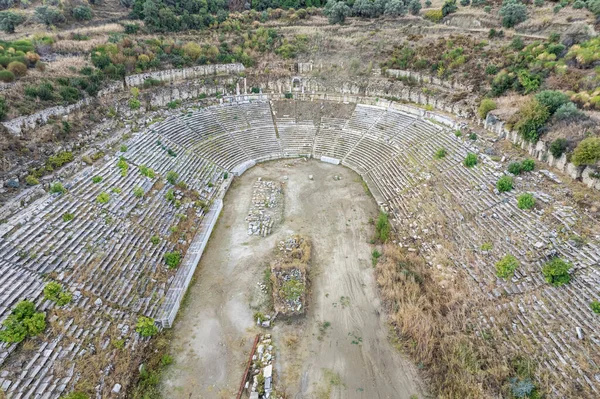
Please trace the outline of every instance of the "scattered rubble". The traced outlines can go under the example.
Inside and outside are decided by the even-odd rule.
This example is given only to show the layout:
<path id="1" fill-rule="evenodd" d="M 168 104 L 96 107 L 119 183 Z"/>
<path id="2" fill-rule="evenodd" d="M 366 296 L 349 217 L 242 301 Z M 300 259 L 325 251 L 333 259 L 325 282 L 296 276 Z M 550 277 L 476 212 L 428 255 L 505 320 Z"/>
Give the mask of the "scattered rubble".
<path id="1" fill-rule="evenodd" d="M 252 201 L 247 218 L 248 224 L 248 235 L 257 235 L 265 237 L 271 233 L 275 223 L 281 216 L 282 209 L 281 204 L 283 200 L 282 189 L 282 185 L 273 181 L 267 180 L 263 180 L 259 177 L 253 188 Z"/>

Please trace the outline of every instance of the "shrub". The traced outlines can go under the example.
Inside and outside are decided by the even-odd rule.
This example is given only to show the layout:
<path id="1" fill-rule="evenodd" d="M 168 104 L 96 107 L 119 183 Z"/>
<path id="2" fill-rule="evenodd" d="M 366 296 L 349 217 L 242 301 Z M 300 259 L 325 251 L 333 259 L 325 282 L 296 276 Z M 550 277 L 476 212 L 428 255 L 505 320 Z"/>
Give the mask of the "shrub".
<path id="1" fill-rule="evenodd" d="M 181 259 L 181 254 L 178 252 L 168 252 L 164 254 L 164 258 L 165 262 L 170 269 L 176 268 L 180 263 Z"/>
<path id="2" fill-rule="evenodd" d="M 544 3 L 544 0 L 534 0 L 534 5 L 537 7 L 542 7 Z"/>
<path id="3" fill-rule="evenodd" d="M 513 174 L 514 175 L 518 175 L 520 174 L 522 170 L 522 166 L 521 163 L 517 162 L 513 162 L 509 164 L 507 169 L 509 173 Z"/>
<path id="4" fill-rule="evenodd" d="M 435 159 L 440 159 L 444 158 L 447 154 L 447 152 L 445 148 L 441 148 L 437 150 L 434 156 Z"/>
<path id="5" fill-rule="evenodd" d="M 14 81 L 15 77 L 15 76 L 11 71 L 5 70 L 0 70 L 0 81 L 7 83 L 10 82 Z"/>
<path id="6" fill-rule="evenodd" d="M 74 18 L 79 21 L 87 21 L 92 19 L 92 9 L 88 6 L 82 5 L 80 6 L 74 7 L 71 12 Z"/>
<path id="7" fill-rule="evenodd" d="M 600 314 L 600 302 L 596 301 L 592 301 L 590 304 L 590 306 L 593 312 L 597 314 Z"/>
<path id="8" fill-rule="evenodd" d="M 555 7 L 554 5 L 553 11 L 555 14 L 559 12 L 563 7 L 560 5 L 556 5 Z"/>
<path id="9" fill-rule="evenodd" d="M 127 152 L 128 148 L 126 145 L 121 145 L 120 148 L 120 152 Z"/>
<path id="10" fill-rule="evenodd" d="M 72 294 L 69 292 L 64 290 L 62 286 L 58 283 L 54 282 L 48 282 L 44 288 L 43 293 L 45 299 L 55 302 L 59 306 L 63 306 L 71 302 L 72 298 Z"/>
<path id="11" fill-rule="evenodd" d="M 567 140 L 563 138 L 558 138 L 553 141 L 550 146 L 550 151 L 554 158 L 560 158 L 562 155 L 566 150 L 568 146 Z"/>
<path id="12" fill-rule="evenodd" d="M 597 16 L 600 15 L 600 0 L 588 0 L 587 3 L 587 8 L 593 13 Z"/>
<path id="13" fill-rule="evenodd" d="M 25 179 L 27 185 L 34 186 L 32 185 L 37 185 L 39 184 L 39 180 L 34 176 L 30 175 L 27 175 Z"/>
<path id="14" fill-rule="evenodd" d="M 148 177 L 152 179 L 155 177 L 155 173 L 153 169 L 149 168 L 144 165 L 140 165 L 139 168 L 140 172 L 143 176 Z"/>
<path id="15" fill-rule="evenodd" d="M 491 12 L 491 7 L 489 6 L 485 6 L 484 8 L 484 12 L 489 13 Z"/>
<path id="16" fill-rule="evenodd" d="M 100 176 L 95 176 L 93 177 L 92 178 L 92 182 L 96 184 L 101 182 L 104 179 Z"/>
<path id="17" fill-rule="evenodd" d="M 513 188 L 513 181 L 512 177 L 508 176 L 505 175 L 498 180 L 496 186 L 499 192 L 507 192 L 512 190 Z"/>
<path id="18" fill-rule="evenodd" d="M 66 190 L 61 183 L 57 182 L 58 183 L 53 183 L 50 187 L 50 193 L 55 194 L 55 193 L 59 193 L 61 194 L 66 192 Z"/>
<path id="19" fill-rule="evenodd" d="M 150 337 L 154 335 L 158 332 L 158 328 L 155 324 L 154 319 L 142 316 L 141 315 L 138 319 L 136 326 L 136 332 L 143 337 Z"/>
<path id="20" fill-rule="evenodd" d="M 586 4 L 584 1 L 580 0 L 576 0 L 572 5 L 574 9 L 581 9 L 585 8 Z"/>
<path id="21" fill-rule="evenodd" d="M 136 186 L 133 191 L 134 196 L 138 198 L 142 198 L 144 195 L 144 191 L 142 187 L 138 186 Z"/>
<path id="22" fill-rule="evenodd" d="M 560 91 L 554 90 L 545 90 L 535 95 L 535 97 L 539 103 L 546 107 L 551 115 L 555 113 L 559 107 L 569 102 L 569 96 L 568 96 Z"/>
<path id="23" fill-rule="evenodd" d="M 385 5 L 384 10 L 384 14 L 388 16 L 402 16 L 406 15 L 407 11 L 402 0 L 389 0 Z"/>
<path id="24" fill-rule="evenodd" d="M 528 193 L 522 193 L 518 198 L 518 208 L 524 210 L 532 209 L 534 207 L 535 203 L 535 199 L 532 194 Z"/>
<path id="25" fill-rule="evenodd" d="M 34 17 L 37 21 L 46 25 L 47 26 L 55 25 L 64 21 L 64 16 L 62 12 L 57 8 L 44 5 L 36 8 L 34 12 Z"/>
<path id="26" fill-rule="evenodd" d="M 380 212 L 376 224 L 376 236 L 378 240 L 382 242 L 386 242 L 389 238 L 391 227 L 388 216 L 385 212 Z"/>
<path id="27" fill-rule="evenodd" d="M 460 2 L 461 6 L 465 7 L 470 5 L 470 0 L 460 0 Z"/>
<path id="28" fill-rule="evenodd" d="M 177 173 L 173 171 L 168 171 L 166 175 L 166 179 L 170 184 L 175 185 L 179 176 L 178 173 Z"/>
<path id="29" fill-rule="evenodd" d="M 600 137 L 590 137 L 581 141 L 577 146 L 573 152 L 573 155 L 571 159 L 574 165 L 578 166 L 581 165 L 592 165 L 600 160 Z"/>
<path id="30" fill-rule="evenodd" d="M 154 245 L 157 245 L 160 241 L 160 237 L 155 235 L 150 238 L 150 242 Z"/>
<path id="31" fill-rule="evenodd" d="M 15 28 L 25 22 L 26 18 L 24 14 L 12 12 L 13 11 L 2 11 L 0 14 L 0 29 L 6 33 L 11 34 L 15 32 Z"/>
<path id="32" fill-rule="evenodd" d="M 526 159 L 521 162 L 522 169 L 523 171 L 528 172 L 533 171 L 535 167 L 535 161 L 532 159 Z"/>
<path id="33" fill-rule="evenodd" d="M 487 75 L 492 75 L 492 76 L 497 74 L 498 72 L 498 67 L 495 65 L 491 64 L 487 66 L 485 71 Z"/>
<path id="34" fill-rule="evenodd" d="M 3 120 L 4 120 L 8 113 L 8 105 L 6 104 L 6 100 L 2 97 L 0 97 L 0 121 Z"/>
<path id="35" fill-rule="evenodd" d="M 82 392 L 74 391 L 76 392 L 72 392 L 66 395 L 61 397 L 60 399 L 90 399 L 89 395 L 86 394 Z"/>
<path id="36" fill-rule="evenodd" d="M 424 13 L 424 18 L 433 22 L 436 23 L 440 22 L 443 18 L 443 15 L 442 10 L 429 10 Z"/>
<path id="37" fill-rule="evenodd" d="M 466 157 L 463 162 L 466 167 L 472 167 L 476 165 L 478 161 L 478 158 L 476 154 L 472 153 L 468 153 Z"/>
<path id="38" fill-rule="evenodd" d="M 502 25 L 507 28 L 510 28 L 520 23 L 525 21 L 527 18 L 527 9 L 525 5 L 521 3 L 517 0 L 504 0 L 500 9 L 499 13 L 502 18 Z"/>
<path id="39" fill-rule="evenodd" d="M 65 212 L 62 217 L 63 222 L 68 222 L 74 219 L 74 214 L 67 212 Z"/>
<path id="40" fill-rule="evenodd" d="M 80 93 L 78 89 L 74 87 L 66 86 L 60 88 L 59 93 L 59 94 L 63 101 L 64 101 L 70 104 L 76 103 L 80 98 Z"/>
<path id="41" fill-rule="evenodd" d="M 133 98 L 129 100 L 128 104 L 131 110 L 136 110 L 140 109 L 141 105 L 140 101 L 136 98 Z"/>
<path id="42" fill-rule="evenodd" d="M 556 257 L 551 260 L 544 265 L 542 272 L 547 282 L 554 286 L 560 286 L 569 283 L 571 278 L 570 274 L 568 272 L 572 266 L 570 263 L 566 262 L 560 258 Z"/>
<path id="43" fill-rule="evenodd" d="M 456 0 L 446 0 L 443 5 L 441 10 L 444 17 L 452 13 L 456 12 L 457 8 L 456 4 Z"/>
<path id="44" fill-rule="evenodd" d="M 419 15 L 419 13 L 422 7 L 420 1 L 418 0 L 412 0 L 408 5 L 409 12 L 413 15 Z"/>
<path id="45" fill-rule="evenodd" d="M 21 77 L 26 75 L 27 71 L 27 67 L 24 63 L 17 61 L 13 61 L 8 64 L 7 69 L 7 70 L 11 72 L 17 77 Z"/>
<path id="46" fill-rule="evenodd" d="M 515 271 L 519 266 L 518 260 L 512 255 L 505 255 L 501 260 L 496 263 L 496 275 L 501 278 L 505 279 L 509 278 L 513 276 Z"/>
<path id="47" fill-rule="evenodd" d="M 496 103 L 493 100 L 489 99 L 483 99 L 480 104 L 480 105 L 478 109 L 479 116 L 483 119 L 485 119 L 490 111 L 495 110 L 497 107 Z"/>
<path id="48" fill-rule="evenodd" d="M 40 312 L 35 312 L 35 306 L 33 302 L 25 300 L 18 303 L 12 310 L 10 315 L 1 323 L 4 328 L 0 331 L 0 342 L 13 343 L 18 343 L 22 341 L 27 337 L 32 337 L 37 335 L 43 331 L 46 327 L 45 314 Z"/>
<path id="49" fill-rule="evenodd" d="M 532 99 L 524 104 L 519 111 L 519 119 L 514 126 L 523 139 L 530 142 L 536 142 L 539 138 L 539 131 L 545 124 L 549 117 L 549 113 L 548 109 L 537 101 L 537 99 Z"/>
<path id="50" fill-rule="evenodd" d="M 570 121 L 578 119 L 584 118 L 585 116 L 577 107 L 573 102 L 569 102 L 560 106 L 553 115 L 556 120 L 563 121 Z"/>
<path id="51" fill-rule="evenodd" d="M 97 196 L 97 202 L 101 204 L 105 204 L 109 202 L 110 200 L 110 195 L 104 191 Z"/>

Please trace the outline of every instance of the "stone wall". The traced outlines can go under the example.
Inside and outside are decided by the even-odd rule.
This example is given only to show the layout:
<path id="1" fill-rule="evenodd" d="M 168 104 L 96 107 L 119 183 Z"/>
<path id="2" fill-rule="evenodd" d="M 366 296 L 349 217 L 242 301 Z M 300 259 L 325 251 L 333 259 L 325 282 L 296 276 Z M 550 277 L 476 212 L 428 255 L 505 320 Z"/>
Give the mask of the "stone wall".
<path id="1" fill-rule="evenodd" d="M 213 75 L 227 75 L 236 74 L 244 71 L 245 69 L 241 63 L 237 63 L 233 64 L 220 64 L 197 66 L 189 68 L 174 69 L 138 74 L 125 77 L 125 85 L 132 87 L 142 86 L 147 79 L 152 79 L 164 82 L 170 82 L 182 80 L 190 80 Z"/>
<path id="2" fill-rule="evenodd" d="M 484 127 L 489 130 L 519 146 L 533 157 L 539 161 L 544 162 L 568 175 L 575 180 L 580 180 L 589 187 L 600 190 L 600 179 L 592 177 L 594 173 L 599 173 L 600 169 L 596 166 L 575 166 L 573 163 L 569 162 L 566 154 L 562 154 L 560 158 L 555 158 L 549 150 L 550 143 L 540 140 L 535 143 L 528 142 L 522 139 L 516 131 L 511 131 L 505 128 L 505 122 L 500 120 L 490 112 L 487 116 L 484 122 Z"/>

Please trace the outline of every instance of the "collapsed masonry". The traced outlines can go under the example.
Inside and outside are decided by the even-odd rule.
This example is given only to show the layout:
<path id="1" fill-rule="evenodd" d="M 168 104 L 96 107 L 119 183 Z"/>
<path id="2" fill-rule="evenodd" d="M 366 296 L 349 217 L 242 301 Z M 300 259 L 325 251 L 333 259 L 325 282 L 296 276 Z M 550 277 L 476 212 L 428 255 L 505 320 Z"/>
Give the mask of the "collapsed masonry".
<path id="1" fill-rule="evenodd" d="M 273 181 L 258 178 L 253 186 L 252 201 L 246 220 L 248 223 L 248 235 L 256 235 L 265 237 L 271 233 L 275 224 L 282 218 L 282 205 L 283 197 L 281 184 Z"/>
<path id="2" fill-rule="evenodd" d="M 283 316 L 294 316 L 305 314 L 308 291 L 308 275 L 310 270 L 311 248 L 310 241 L 305 237 L 298 235 L 293 235 L 278 243 L 278 254 L 275 260 L 271 262 L 271 280 L 273 287 L 274 310 L 276 314 Z"/>

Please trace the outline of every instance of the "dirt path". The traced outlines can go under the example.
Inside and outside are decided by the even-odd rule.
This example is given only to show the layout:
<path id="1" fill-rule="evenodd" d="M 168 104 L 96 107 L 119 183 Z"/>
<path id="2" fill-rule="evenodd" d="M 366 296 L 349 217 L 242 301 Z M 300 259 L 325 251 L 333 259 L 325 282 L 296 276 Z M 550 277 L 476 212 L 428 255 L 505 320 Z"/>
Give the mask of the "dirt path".
<path id="1" fill-rule="evenodd" d="M 421 383 L 414 368 L 387 340 L 388 331 L 379 301 L 370 258 L 371 247 L 368 242 L 373 229 L 368 220 L 377 216 L 376 204 L 364 191 L 358 175 L 348 169 L 315 161 L 289 160 L 259 165 L 250 170 L 233 184 L 225 199 L 224 209 L 196 273 L 197 282 L 191 289 L 189 300 L 176 322 L 173 346 L 175 364 L 169 369 L 163 382 L 164 398 L 230 398 L 235 396 L 256 329 L 252 319 L 254 310 L 249 306 L 259 304 L 264 298 L 257 284 L 262 282 L 265 268 L 277 241 L 292 233 L 304 234 L 313 240 L 312 294 L 307 317 L 293 322 L 278 322 L 272 332 L 278 355 L 275 364 L 280 388 L 284 384 L 289 398 L 378 398 L 409 399 L 414 393 L 421 399 Z M 283 223 L 268 238 L 248 237 L 245 219 L 252 192 L 252 185 L 258 177 L 284 182 L 285 216 Z M 342 180 L 333 180 L 337 174 Z"/>

